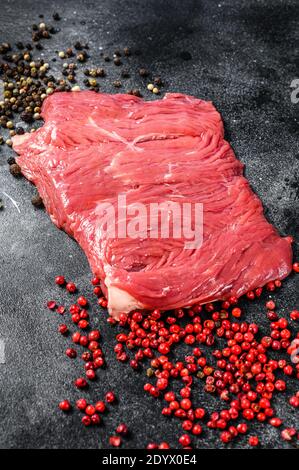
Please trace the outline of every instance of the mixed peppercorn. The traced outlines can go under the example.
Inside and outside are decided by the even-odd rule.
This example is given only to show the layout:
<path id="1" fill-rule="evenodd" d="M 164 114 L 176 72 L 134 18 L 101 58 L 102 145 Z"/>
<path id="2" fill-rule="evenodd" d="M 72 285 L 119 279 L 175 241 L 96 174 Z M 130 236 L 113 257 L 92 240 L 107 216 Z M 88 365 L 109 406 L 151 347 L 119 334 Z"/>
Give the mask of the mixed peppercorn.
<path id="1" fill-rule="evenodd" d="M 48 41 L 52 36 L 60 32 L 59 28 L 45 22 L 43 15 L 40 15 L 40 22 L 31 26 L 31 41 L 26 43 L 19 41 L 13 45 L 7 42 L 0 43 L 0 75 L 2 86 L 2 94 L 0 89 L 0 126 L 4 135 L 0 135 L 0 145 L 5 144 L 12 148 L 12 136 L 23 134 L 26 131 L 34 132 L 41 121 L 42 104 L 46 97 L 55 92 L 64 91 L 80 91 L 81 85 L 98 93 L 104 80 L 106 84 L 111 83 L 112 89 L 121 89 L 129 78 L 134 75 L 142 88 L 158 95 L 163 84 L 161 77 L 152 75 L 145 67 L 137 68 L 133 56 L 139 60 L 140 52 L 132 50 L 127 46 L 122 49 L 117 49 L 110 54 L 102 52 L 96 56 L 90 52 L 88 43 L 77 41 L 72 45 L 56 52 L 53 58 L 47 51 L 48 47 L 44 47 L 44 41 Z M 17 178 L 22 176 L 21 169 L 12 156 L 8 160 L 10 174 Z M 139 97 L 143 95 L 138 87 L 130 88 L 126 87 L 124 92 Z M 61 59 L 63 61 L 60 73 L 56 70 L 51 73 L 51 63 Z M 37 208 L 43 207 L 43 201 L 38 193 L 32 199 L 32 204 Z M 111 75 L 115 75 L 108 63 L 115 65 L 120 69 L 118 79 L 108 77 Z M 60 16 L 57 12 L 52 15 L 55 23 L 60 21 Z M 48 60 L 39 57 L 41 49 L 48 56 Z M 99 65 L 87 68 L 86 63 L 93 61 Z M 153 81 L 147 85 L 145 81 L 152 76 Z"/>
<path id="2" fill-rule="evenodd" d="M 299 363 L 294 358 L 298 352 L 299 332 L 294 334 L 294 322 L 299 321 L 299 310 L 292 310 L 288 318 L 278 316 L 276 302 L 271 298 L 265 304 L 270 331 L 268 335 L 262 334 L 257 323 L 252 323 L 242 320 L 244 313 L 237 299 L 233 297 L 221 304 L 196 305 L 191 308 L 162 313 L 158 310 L 147 312 L 136 311 L 128 315 L 122 314 L 119 322 L 108 316 L 108 323 L 118 328 L 114 350 L 117 361 L 129 364 L 133 370 L 143 370 L 148 379 L 143 390 L 152 397 L 165 403 L 160 412 L 165 417 L 180 420 L 182 432 L 178 437 L 178 444 L 185 449 L 196 447 L 196 439 L 205 434 L 205 428 L 219 432 L 219 438 L 224 445 L 233 442 L 248 434 L 248 445 L 255 447 L 261 444 L 259 438 L 255 433 L 255 422 L 267 424 L 278 429 L 283 428 L 280 433 L 282 439 L 294 445 L 299 437 L 298 430 L 288 426 L 275 410 L 273 402 L 276 394 L 287 392 L 289 380 L 299 381 Z M 73 344 L 87 348 L 82 354 L 85 375 L 76 379 L 73 385 L 79 389 L 85 389 L 95 380 L 97 371 L 106 364 L 100 344 L 101 332 L 90 328 L 88 310 L 89 302 L 82 294 L 69 308 L 71 320 L 79 329 L 73 332 L 71 337 Z M 76 407 L 85 413 L 82 419 L 84 425 L 98 424 L 102 420 L 98 415 L 104 412 L 107 404 L 116 402 L 115 394 L 111 391 L 105 394 L 105 400 L 92 405 L 82 398 L 77 402 Z M 216 411 L 210 411 L 197 404 L 199 388 L 203 389 L 206 394 L 218 397 Z M 128 435 L 128 427 L 122 422 L 108 441 L 111 446 L 120 447 L 123 437 Z M 281 281 L 269 282 L 264 289 L 260 288 L 247 294 L 250 300 L 261 297 L 263 291 L 271 293 L 281 286 Z M 102 293 L 99 280 L 96 276 L 91 282 L 99 305 L 106 308 L 108 302 Z M 77 286 L 58 275 L 54 280 L 59 287 L 64 287 L 73 295 L 77 290 Z M 172 359 L 180 343 L 191 349 L 180 361 Z M 47 303 L 48 308 L 64 316 L 66 309 L 52 300 Z M 299 408 L 299 390 L 287 399 L 290 407 Z M 146 449 L 169 449 L 169 444 L 163 441 L 159 444 L 150 441 Z M 78 354 L 73 346 L 65 350 L 68 357 L 74 360 Z M 64 411 L 69 411 L 72 405 L 64 399 L 58 406 Z M 58 331 L 64 336 L 70 332 L 66 324 L 61 324 Z M 181 384 L 178 392 L 172 389 L 172 382 Z M 298 263 L 294 263 L 293 272 L 298 273 Z M 274 359 L 272 353 L 280 354 Z"/>

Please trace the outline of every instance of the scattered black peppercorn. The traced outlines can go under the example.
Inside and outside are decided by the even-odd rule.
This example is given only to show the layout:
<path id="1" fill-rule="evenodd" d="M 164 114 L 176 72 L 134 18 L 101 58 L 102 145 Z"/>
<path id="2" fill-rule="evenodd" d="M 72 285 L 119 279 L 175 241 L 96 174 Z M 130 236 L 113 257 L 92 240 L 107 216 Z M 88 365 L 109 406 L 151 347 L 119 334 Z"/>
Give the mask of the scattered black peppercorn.
<path id="1" fill-rule="evenodd" d="M 56 12 L 53 14 L 53 18 L 55 21 L 59 21 L 61 18 L 58 12 Z"/>
<path id="2" fill-rule="evenodd" d="M 33 121 L 33 117 L 32 113 L 28 112 L 24 111 L 26 112 L 21 113 L 21 116 L 20 116 L 23 121 L 27 123 L 31 123 Z"/>
<path id="3" fill-rule="evenodd" d="M 4 205 L 2 199 L 0 199 L 0 210 L 1 212 L 4 208 Z"/>
<path id="4" fill-rule="evenodd" d="M 102 68 L 98 68 L 97 67 L 96 72 L 97 77 L 105 77 L 106 73 L 104 69 Z"/>
<path id="5" fill-rule="evenodd" d="M 16 134 L 19 135 L 23 135 L 25 131 L 24 131 L 23 127 L 17 127 L 16 130 Z"/>
<path id="6" fill-rule="evenodd" d="M 130 56 L 131 54 L 131 52 L 129 48 L 127 47 L 125 47 L 123 51 L 125 56 Z"/>
<path id="7" fill-rule="evenodd" d="M 162 80 L 160 76 L 158 76 L 154 78 L 154 84 L 160 86 L 164 85 L 163 84 Z"/>
<path id="8" fill-rule="evenodd" d="M 122 85 L 121 81 L 117 80 L 113 82 L 113 86 L 117 88 L 120 88 Z"/>
<path id="9" fill-rule="evenodd" d="M 140 70 L 139 68 L 139 75 L 142 77 L 146 77 L 150 74 L 149 73 L 145 68 L 141 68 Z"/>
<path id="10" fill-rule="evenodd" d="M 104 55 L 103 57 L 104 61 L 109 62 L 110 61 L 110 57 L 108 55 Z"/>
<path id="11" fill-rule="evenodd" d="M 122 62 L 121 61 L 119 57 L 115 57 L 113 62 L 115 62 L 113 63 L 117 66 L 120 66 Z"/>
<path id="12" fill-rule="evenodd" d="M 77 41 L 74 45 L 75 49 L 78 50 L 82 50 L 83 48 L 81 42 Z"/>
<path id="13" fill-rule="evenodd" d="M 33 206 L 37 207 L 38 208 L 42 208 L 44 205 L 43 201 L 39 194 L 36 194 L 36 195 L 32 197 L 31 201 Z"/>
<path id="14" fill-rule="evenodd" d="M 10 157 L 7 159 L 7 163 L 10 165 L 12 165 L 16 163 L 16 161 L 14 157 Z"/>
<path id="15" fill-rule="evenodd" d="M 9 170 L 11 174 L 15 177 L 20 177 L 22 175 L 21 168 L 17 163 L 13 163 L 15 164 L 10 165 Z"/>

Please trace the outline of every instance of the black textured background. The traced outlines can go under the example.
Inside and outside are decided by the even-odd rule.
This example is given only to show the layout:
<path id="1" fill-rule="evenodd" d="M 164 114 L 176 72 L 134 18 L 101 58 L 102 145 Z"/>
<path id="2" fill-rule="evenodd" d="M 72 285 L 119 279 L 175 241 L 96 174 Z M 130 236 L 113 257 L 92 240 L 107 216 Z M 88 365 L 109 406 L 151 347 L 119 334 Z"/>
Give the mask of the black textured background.
<path id="1" fill-rule="evenodd" d="M 224 118 L 227 136 L 239 157 L 246 165 L 246 174 L 254 189 L 263 201 L 268 217 L 282 233 L 296 236 L 295 251 L 298 246 L 299 157 L 298 136 L 298 105 L 290 103 L 291 81 L 298 76 L 298 2 L 273 0 L 177 1 L 164 0 L 46 1 L 1 1 L 0 20 L 0 41 L 29 40 L 31 24 L 40 21 L 38 14 L 44 14 L 46 22 L 57 10 L 63 19 L 56 24 L 62 31 L 46 42 L 45 59 L 56 57 L 54 52 L 73 44 L 76 39 L 89 42 L 93 59 L 89 64 L 100 65 L 100 48 L 111 53 L 118 47 L 128 46 L 142 51 L 141 55 L 130 58 L 130 70 L 145 66 L 165 79 L 165 90 L 182 92 L 213 101 Z M 119 404 L 112 407 L 102 427 L 86 429 L 82 426 L 77 411 L 66 417 L 56 407 L 61 398 L 77 399 L 80 394 L 72 387 L 72 381 L 83 371 L 79 360 L 71 362 L 63 353 L 69 341 L 57 334 L 57 327 L 62 319 L 43 308 L 47 299 L 65 300 L 70 299 L 53 285 L 53 277 L 60 273 L 76 282 L 86 294 L 91 292 L 89 267 L 84 255 L 75 242 L 52 225 L 46 213 L 33 208 L 30 201 L 35 189 L 25 180 L 16 181 L 9 173 L 6 159 L 13 152 L 3 146 L 0 150 L 0 195 L 6 206 L 0 214 L 0 339 L 5 340 L 6 362 L 0 366 L 0 448 L 106 448 L 108 436 L 119 422 L 125 421 L 132 431 L 131 439 L 126 441 L 125 447 L 144 448 L 147 442 L 167 440 L 172 447 L 176 447 L 181 425 L 175 420 L 168 420 L 160 415 L 161 403 L 145 395 L 141 387 L 147 380 L 144 374 L 138 374 L 115 360 L 113 350 L 115 331 L 105 323 L 106 314 L 94 306 L 93 324 L 101 328 L 103 339 L 102 345 L 110 367 L 99 373 L 99 379 L 86 394 L 92 401 L 101 398 L 110 387 L 119 395 Z M 298 281 L 291 275 L 277 297 L 280 313 L 287 313 L 298 304 Z M 264 447 L 288 447 L 279 439 L 279 430 L 261 424 L 257 429 Z M 285 403 L 286 397 L 275 398 L 276 407 L 288 425 L 298 425 L 298 415 Z M 246 319 L 253 319 L 267 326 L 264 316 L 264 299 L 252 304 L 242 302 L 247 310 Z M 205 432 L 201 437 L 193 440 L 195 447 L 220 447 L 218 433 Z M 109 64 L 107 79 L 102 82 L 102 91 L 114 91 L 110 82 L 121 74 L 119 68 Z M 216 399 L 207 396 L 198 388 L 198 401 L 211 409 L 218 405 Z M 144 88 L 145 83 L 134 72 L 125 89 L 136 85 Z M 248 446 L 244 437 L 233 445 L 239 447 Z M 189 51 L 192 60 L 182 60 L 181 53 Z M 61 63 L 59 58 L 56 63 L 49 61 L 54 72 Z M 19 212 L 7 196 L 17 202 Z M 293 391 L 299 386 L 292 382 Z M 152 97 L 145 89 L 145 96 Z"/>

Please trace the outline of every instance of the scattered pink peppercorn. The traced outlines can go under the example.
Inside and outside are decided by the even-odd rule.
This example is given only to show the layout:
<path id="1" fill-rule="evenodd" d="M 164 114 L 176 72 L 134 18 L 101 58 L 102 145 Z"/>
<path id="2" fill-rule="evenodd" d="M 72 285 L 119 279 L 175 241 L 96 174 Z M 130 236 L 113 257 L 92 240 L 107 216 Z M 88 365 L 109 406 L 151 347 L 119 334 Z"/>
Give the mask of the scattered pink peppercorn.
<path id="1" fill-rule="evenodd" d="M 286 441 L 290 441 L 295 437 L 297 433 L 295 428 L 287 428 L 283 430 L 282 429 L 281 435 L 282 439 Z"/>
<path id="2" fill-rule="evenodd" d="M 98 349 L 99 345 L 100 344 L 96 341 L 91 341 L 88 346 L 89 350 L 94 351 L 97 349 Z"/>
<path id="3" fill-rule="evenodd" d="M 158 447 L 158 449 L 163 450 L 164 448 L 164 450 L 166 449 L 170 449 L 170 447 L 168 443 L 166 442 L 161 442 Z"/>
<path id="4" fill-rule="evenodd" d="M 63 411 L 65 412 L 70 411 L 71 407 L 71 405 L 69 401 L 68 400 L 64 400 L 59 403 L 59 408 Z"/>
<path id="5" fill-rule="evenodd" d="M 274 310 L 276 307 L 276 305 L 274 301 L 272 300 L 270 300 L 266 302 L 266 308 L 269 310 Z"/>
<path id="6" fill-rule="evenodd" d="M 282 420 L 281 419 L 277 417 L 274 417 L 269 420 L 269 424 L 273 426 L 273 427 L 277 427 L 281 426 L 282 422 Z"/>
<path id="7" fill-rule="evenodd" d="M 94 370 L 92 369 L 90 369 L 86 371 L 86 377 L 90 380 L 95 380 L 96 378 L 96 374 Z"/>
<path id="8" fill-rule="evenodd" d="M 64 314 L 66 310 L 64 306 L 58 306 L 56 310 L 57 313 L 61 315 L 62 315 Z"/>
<path id="9" fill-rule="evenodd" d="M 225 444 L 230 442 L 232 440 L 232 436 L 230 432 L 228 431 L 223 431 L 220 435 L 220 437 L 221 441 Z"/>
<path id="10" fill-rule="evenodd" d="M 246 423 L 239 423 L 237 426 L 237 431 L 241 434 L 246 434 L 248 429 L 248 427 Z"/>
<path id="11" fill-rule="evenodd" d="M 116 429 L 116 433 L 121 435 L 125 436 L 127 435 L 129 431 L 127 425 L 123 423 L 122 423 L 118 425 Z"/>
<path id="12" fill-rule="evenodd" d="M 101 417 L 97 414 L 93 414 L 91 417 L 91 421 L 93 425 L 97 425 L 100 424 L 101 420 Z"/>
<path id="13" fill-rule="evenodd" d="M 196 435 L 200 435 L 202 432 L 202 428 L 200 424 L 195 424 L 192 429 L 192 434 Z"/>
<path id="14" fill-rule="evenodd" d="M 122 442 L 120 437 L 118 436 L 112 436 L 109 438 L 109 442 L 111 446 L 116 447 L 120 447 Z"/>
<path id="15" fill-rule="evenodd" d="M 69 293 L 75 293 L 77 289 L 76 285 L 74 283 L 70 282 L 66 284 L 66 288 Z"/>
<path id="16" fill-rule="evenodd" d="M 96 357 L 94 360 L 94 365 L 95 369 L 102 367 L 103 367 L 103 366 L 105 363 L 104 359 L 102 358 L 104 357 Z"/>
<path id="17" fill-rule="evenodd" d="M 100 296 L 102 294 L 102 290 L 100 286 L 95 286 L 93 291 L 95 295 Z"/>
<path id="18" fill-rule="evenodd" d="M 106 402 L 109 403 L 114 403 L 116 401 L 116 397 L 114 393 L 111 391 L 110 391 L 106 393 L 105 398 Z"/>
<path id="19" fill-rule="evenodd" d="M 78 332 L 74 332 L 76 333 L 73 333 L 72 337 L 72 341 L 76 344 L 80 342 L 81 334 Z"/>
<path id="20" fill-rule="evenodd" d="M 94 406 L 92 405 L 87 405 L 86 410 L 85 408 L 85 413 L 89 416 L 91 416 L 96 413 L 96 410 Z"/>
<path id="21" fill-rule="evenodd" d="M 81 346 L 86 347 L 88 346 L 89 342 L 88 337 L 83 335 L 80 335 L 80 339 L 79 342 Z"/>
<path id="22" fill-rule="evenodd" d="M 64 276 L 60 275 L 58 276 L 56 276 L 55 279 L 55 283 L 60 286 L 63 286 L 65 283 L 66 282 Z"/>
<path id="23" fill-rule="evenodd" d="M 249 445 L 254 447 L 257 446 L 258 446 L 259 442 L 259 440 L 257 436 L 250 436 L 248 440 Z"/>
<path id="24" fill-rule="evenodd" d="M 61 335 L 66 335 L 69 331 L 67 325 L 63 324 L 61 324 L 58 329 L 59 333 L 63 334 Z"/>
<path id="25" fill-rule="evenodd" d="M 77 353 L 75 349 L 71 348 L 69 348 L 66 350 L 66 354 L 68 357 L 73 359 L 77 357 Z"/>
<path id="26" fill-rule="evenodd" d="M 191 439 L 189 435 L 187 434 L 183 434 L 179 439 L 179 443 L 184 447 L 189 446 L 191 443 Z"/>
<path id="27" fill-rule="evenodd" d="M 294 264 L 293 262 L 293 271 L 297 273 L 299 273 L 299 262 L 295 262 Z"/>
<path id="28" fill-rule="evenodd" d="M 79 410 L 84 411 L 86 408 L 88 404 L 86 400 L 87 399 L 82 398 L 80 399 L 78 399 L 76 403 L 76 406 Z"/>
<path id="29" fill-rule="evenodd" d="M 92 330 L 88 335 L 89 342 L 90 341 L 98 341 L 100 338 L 100 331 L 98 330 Z"/>
<path id="30" fill-rule="evenodd" d="M 88 362 L 92 360 L 92 354 L 90 352 L 86 351 L 82 353 L 81 357 L 84 362 Z"/>
<path id="31" fill-rule="evenodd" d="M 242 312 L 240 308 L 237 307 L 232 310 L 232 315 L 236 318 L 240 318 L 242 314 Z"/>
<path id="32" fill-rule="evenodd" d="M 289 400 L 289 404 L 294 407 L 297 408 L 299 407 L 299 399 L 298 397 L 294 395 L 295 396 L 291 396 Z"/>
<path id="33" fill-rule="evenodd" d="M 87 383 L 86 379 L 82 378 L 82 377 L 75 379 L 75 383 L 74 383 L 77 388 L 81 389 L 87 387 Z"/>
<path id="34" fill-rule="evenodd" d="M 104 413 L 106 409 L 106 406 L 104 402 L 102 401 L 98 401 L 95 405 L 95 407 L 96 411 L 100 413 Z"/>
<path id="35" fill-rule="evenodd" d="M 80 305 L 82 307 L 86 307 L 88 305 L 88 301 L 87 300 L 84 296 L 80 296 L 77 300 L 78 305 Z"/>
<path id="36" fill-rule="evenodd" d="M 158 449 L 158 445 L 155 443 L 149 443 L 148 445 L 147 443 L 146 449 L 151 450 Z"/>
<path id="37" fill-rule="evenodd" d="M 199 408 L 195 409 L 195 417 L 198 419 L 203 419 L 205 415 L 205 410 L 202 408 Z"/>
<path id="38" fill-rule="evenodd" d="M 100 284 L 100 280 L 99 278 L 95 276 L 91 281 L 92 285 L 96 286 Z"/>
<path id="39" fill-rule="evenodd" d="M 81 420 L 84 425 L 86 426 L 90 426 L 91 424 L 91 420 L 90 416 L 84 415 Z"/>
<path id="40" fill-rule="evenodd" d="M 47 305 L 48 309 L 53 310 L 55 309 L 57 305 L 55 301 L 51 300 L 47 302 Z"/>
<path id="41" fill-rule="evenodd" d="M 293 310 L 290 314 L 290 318 L 294 321 L 295 321 L 299 320 L 299 311 L 297 310 Z"/>
<path id="42" fill-rule="evenodd" d="M 79 320 L 78 325 L 79 328 L 84 329 L 88 328 L 89 324 L 90 323 L 86 320 L 84 319 L 80 319 L 82 320 Z"/>

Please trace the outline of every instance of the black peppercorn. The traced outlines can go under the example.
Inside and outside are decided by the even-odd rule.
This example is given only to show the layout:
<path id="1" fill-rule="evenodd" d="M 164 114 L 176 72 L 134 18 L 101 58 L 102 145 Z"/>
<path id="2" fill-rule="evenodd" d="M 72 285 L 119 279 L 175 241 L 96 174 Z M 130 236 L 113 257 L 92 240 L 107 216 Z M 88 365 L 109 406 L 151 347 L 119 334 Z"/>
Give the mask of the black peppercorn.
<path id="1" fill-rule="evenodd" d="M 115 62 L 113 63 L 117 66 L 120 66 L 121 65 L 121 61 L 119 57 L 115 57 L 113 62 Z"/>
<path id="2" fill-rule="evenodd" d="M 133 95 L 138 97 L 142 97 L 142 96 L 141 92 L 137 89 L 133 89 Z"/>
<path id="3" fill-rule="evenodd" d="M 160 76 L 158 76 L 154 78 L 154 84 L 160 86 L 164 85 L 163 84 L 162 80 Z"/>
<path id="4" fill-rule="evenodd" d="M 58 12 L 56 12 L 53 14 L 53 18 L 55 21 L 59 21 L 61 18 Z"/>
<path id="5" fill-rule="evenodd" d="M 131 52 L 129 48 L 127 47 L 125 47 L 123 51 L 124 51 L 124 55 L 126 56 L 130 56 L 131 54 Z"/>
<path id="6" fill-rule="evenodd" d="M 75 49 L 78 50 L 82 50 L 82 45 L 78 40 L 74 45 Z"/>
<path id="7" fill-rule="evenodd" d="M 11 174 L 15 177 L 20 177 L 22 175 L 21 168 L 17 163 L 12 163 L 14 164 L 10 165 L 9 170 Z"/>
<path id="8" fill-rule="evenodd" d="M 34 206 L 38 208 L 42 208 L 44 206 L 43 201 L 39 194 L 36 194 L 36 195 L 32 197 L 31 201 Z"/>
<path id="9" fill-rule="evenodd" d="M 19 135 L 23 135 L 25 131 L 24 131 L 23 127 L 17 127 L 16 130 L 16 134 Z"/>
<path id="10" fill-rule="evenodd" d="M 97 68 L 96 71 L 96 76 L 99 77 L 104 77 L 106 74 L 104 69 L 102 68 Z"/>
<path id="11" fill-rule="evenodd" d="M 149 73 L 145 68 L 141 68 L 140 70 L 139 68 L 139 75 L 142 77 L 146 77 L 150 74 Z"/>
<path id="12" fill-rule="evenodd" d="M 10 165 L 12 165 L 16 163 L 16 161 L 14 157 L 10 157 L 7 159 L 7 163 Z"/>
<path id="13" fill-rule="evenodd" d="M 26 112 L 26 111 L 20 114 L 22 115 L 20 116 L 23 121 L 27 123 L 31 123 L 33 121 L 33 117 L 32 113 Z"/>

